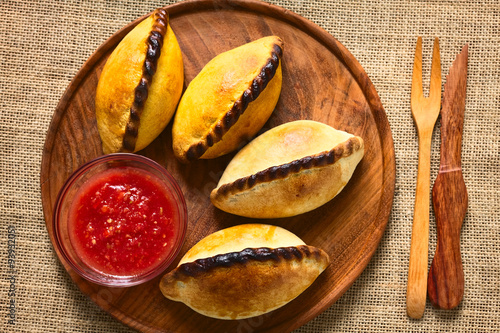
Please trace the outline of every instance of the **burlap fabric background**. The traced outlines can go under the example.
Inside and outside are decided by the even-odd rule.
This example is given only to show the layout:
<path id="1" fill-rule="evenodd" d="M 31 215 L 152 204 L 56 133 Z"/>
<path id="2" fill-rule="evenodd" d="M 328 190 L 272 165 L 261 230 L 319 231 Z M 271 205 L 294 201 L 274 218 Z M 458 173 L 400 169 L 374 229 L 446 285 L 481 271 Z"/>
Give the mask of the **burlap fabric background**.
<path id="1" fill-rule="evenodd" d="M 499 202 L 500 140 L 500 5 L 498 0 L 480 1 L 321 1 L 317 0 L 287 1 L 275 0 L 271 2 L 304 16 L 327 30 L 349 49 L 365 69 L 378 91 L 390 123 L 394 140 L 397 168 L 395 197 L 391 216 L 379 249 L 364 272 L 347 293 L 328 310 L 296 332 L 377 332 L 400 331 L 449 332 L 500 332 L 500 206 Z M 74 75 L 94 50 L 119 28 L 155 8 L 171 2 L 130 0 L 116 1 L 2 1 L 0 5 L 0 198 L 1 212 L 0 235 L 0 332 L 128 332 L 128 328 L 113 319 L 80 293 L 56 258 L 47 234 L 42 213 L 39 182 L 39 172 L 44 139 L 56 104 Z M 416 39 L 420 34 L 424 39 L 424 86 L 429 80 L 430 55 L 433 37 L 440 36 L 443 82 L 453 59 L 464 43 L 469 43 L 469 69 L 463 143 L 463 168 L 469 196 L 469 207 L 462 231 L 462 246 L 465 275 L 465 293 L 463 303 L 454 311 L 439 311 L 428 304 L 423 320 L 414 321 L 406 317 L 405 296 L 418 153 L 417 138 L 410 111 L 410 92 L 413 57 Z M 436 177 L 439 163 L 439 131 L 435 130 L 432 154 L 432 183 Z M 15 261 L 8 262 L 8 238 L 15 239 Z M 431 259 L 435 248 L 434 218 L 431 212 L 431 241 L 429 255 Z M 8 324 L 11 298 L 15 300 L 15 325 Z M 8 295 L 12 283 L 15 287 L 15 296 Z"/>

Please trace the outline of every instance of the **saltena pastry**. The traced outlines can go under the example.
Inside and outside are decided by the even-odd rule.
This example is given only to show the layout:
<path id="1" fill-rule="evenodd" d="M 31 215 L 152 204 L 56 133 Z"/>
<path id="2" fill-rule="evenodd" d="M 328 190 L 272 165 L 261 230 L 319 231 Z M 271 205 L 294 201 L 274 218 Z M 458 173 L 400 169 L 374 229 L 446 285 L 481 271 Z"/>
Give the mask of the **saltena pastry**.
<path id="1" fill-rule="evenodd" d="M 362 138 L 333 128 L 325 124 L 309 120 L 298 120 L 280 125 L 260 135 L 239 151 L 227 166 L 217 186 L 212 192 L 210 197 L 213 204 L 221 210 L 237 215 L 254 218 L 277 218 L 293 216 L 310 211 L 326 203 L 335 197 L 349 181 L 356 167 L 364 155 L 364 142 Z"/>
<path id="2" fill-rule="evenodd" d="M 323 250 L 307 245 L 296 235 L 280 227 L 262 224 L 244 224 L 217 231 L 201 240 L 189 250 L 181 260 L 177 268 L 167 274 L 161 279 L 160 288 L 163 295 L 169 299 L 182 302 L 194 310 L 206 316 L 221 319 L 241 319 L 261 315 L 283 306 L 305 291 L 327 267 L 329 263 L 329 257 Z"/>
<path id="3" fill-rule="evenodd" d="M 239 148 L 260 130 L 273 112 L 279 98 L 282 83 L 281 60 L 283 52 L 283 42 L 279 37 L 270 36 L 256 40 L 220 54 L 207 63 L 200 72 L 189 84 L 180 101 L 174 120 L 172 133 L 174 154 L 180 161 L 185 163 L 193 160 L 215 158 L 233 151 Z"/>
<path id="4" fill-rule="evenodd" d="M 127 34 L 117 46 L 108 59 L 99 78 L 95 99 L 96 116 L 98 129 L 101 139 L 104 153 L 125 152 L 135 152 L 144 148 L 152 142 L 163 130 L 171 119 L 174 113 L 182 92 L 184 79 L 184 71 L 181 51 L 175 35 L 170 26 L 168 13 L 162 8 L 156 10 Z"/>

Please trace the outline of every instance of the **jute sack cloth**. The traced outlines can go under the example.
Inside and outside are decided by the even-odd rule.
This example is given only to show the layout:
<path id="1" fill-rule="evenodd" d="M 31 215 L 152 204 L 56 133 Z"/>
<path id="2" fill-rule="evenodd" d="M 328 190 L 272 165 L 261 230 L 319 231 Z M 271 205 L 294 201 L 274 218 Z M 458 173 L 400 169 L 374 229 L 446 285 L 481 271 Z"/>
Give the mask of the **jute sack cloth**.
<path id="1" fill-rule="evenodd" d="M 350 50 L 367 72 L 378 92 L 390 123 L 394 140 L 397 169 L 393 209 L 381 244 L 370 263 L 356 282 L 332 307 L 296 332 L 385 332 L 398 331 L 449 332 L 500 332 L 500 206 L 499 202 L 500 124 L 500 5 L 497 0 L 452 2 L 448 1 L 283 1 L 275 0 L 270 2 L 288 9 L 314 22 L 329 32 Z M 39 177 L 42 149 L 51 118 L 58 101 L 75 74 L 93 51 L 118 29 L 155 8 L 166 5 L 172 1 L 85 1 L 71 2 L 37 0 L 33 1 L 1 1 L 0 6 L 0 178 L 0 273 L 0 332 L 126 332 L 130 330 L 103 311 L 79 291 L 57 259 L 46 231 L 41 205 Z M 469 44 L 469 69 L 462 155 L 463 169 L 469 197 L 469 207 L 462 231 L 462 253 L 465 276 L 465 293 L 463 303 L 453 311 L 436 310 L 428 303 L 423 320 L 415 321 L 406 317 L 405 296 L 418 155 L 417 134 L 410 114 L 410 92 L 413 57 L 417 36 L 424 36 L 424 91 L 428 89 L 432 41 L 435 36 L 440 37 L 443 83 L 452 61 L 465 43 Z M 435 180 L 439 164 L 439 123 L 434 133 L 432 150 L 431 181 Z M 429 263 L 436 245 L 434 218 L 431 210 Z M 15 249 L 15 257 L 9 262 L 9 250 Z M 10 323 L 13 308 L 15 321 Z"/>

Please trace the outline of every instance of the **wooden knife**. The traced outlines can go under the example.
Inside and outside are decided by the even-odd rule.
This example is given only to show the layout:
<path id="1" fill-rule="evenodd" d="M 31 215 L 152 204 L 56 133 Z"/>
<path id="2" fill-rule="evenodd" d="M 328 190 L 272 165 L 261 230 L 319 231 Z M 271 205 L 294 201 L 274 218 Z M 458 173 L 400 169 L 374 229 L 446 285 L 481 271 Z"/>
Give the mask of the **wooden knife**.
<path id="1" fill-rule="evenodd" d="M 467 192 L 461 169 L 461 151 L 465 106 L 468 56 L 468 45 L 465 45 L 453 63 L 451 67 L 445 83 L 441 113 L 441 145 L 440 152 L 441 156 L 439 172 L 433 187 L 432 197 L 437 229 L 437 246 L 428 276 L 428 293 L 431 303 L 436 307 L 444 309 L 451 309 L 457 306 L 462 300 L 464 291 L 464 276 L 461 257 L 460 244 L 460 235 L 468 204 Z"/>

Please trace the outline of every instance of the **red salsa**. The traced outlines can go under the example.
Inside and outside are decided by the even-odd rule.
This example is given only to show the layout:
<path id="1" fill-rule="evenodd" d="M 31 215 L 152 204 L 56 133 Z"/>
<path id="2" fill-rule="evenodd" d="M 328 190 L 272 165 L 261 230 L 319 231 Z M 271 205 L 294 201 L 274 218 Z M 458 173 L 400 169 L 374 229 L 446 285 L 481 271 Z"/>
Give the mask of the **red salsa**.
<path id="1" fill-rule="evenodd" d="M 126 167 L 117 169 L 110 169 L 90 178 L 79 190 L 70 208 L 69 229 L 70 239 L 76 252 L 83 262 L 94 269 L 108 275 L 119 276 L 134 276 L 150 270 L 157 266 L 174 250 L 175 240 L 178 230 L 178 212 L 168 189 L 161 185 L 160 181 L 153 175 L 143 170 L 137 170 L 131 167 Z"/>

